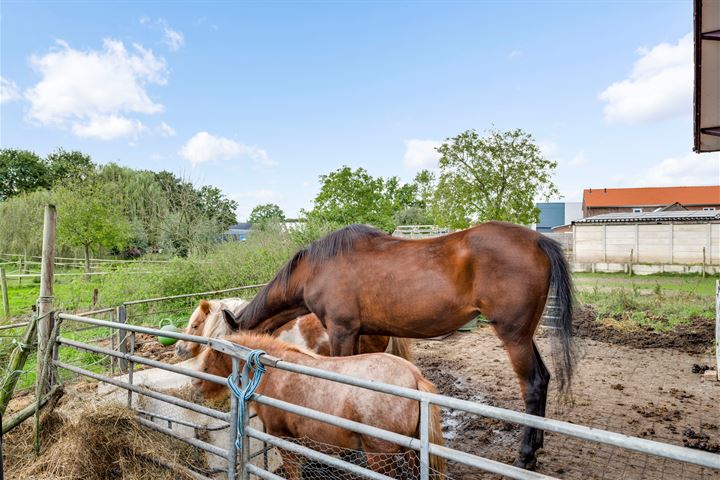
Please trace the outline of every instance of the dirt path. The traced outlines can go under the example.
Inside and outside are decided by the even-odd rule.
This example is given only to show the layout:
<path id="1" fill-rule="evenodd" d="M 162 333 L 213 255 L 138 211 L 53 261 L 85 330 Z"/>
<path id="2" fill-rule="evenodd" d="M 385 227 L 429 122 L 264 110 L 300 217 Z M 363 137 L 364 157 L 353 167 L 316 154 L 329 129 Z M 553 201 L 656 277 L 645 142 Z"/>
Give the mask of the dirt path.
<path id="1" fill-rule="evenodd" d="M 712 364 L 710 354 L 692 354 L 670 349 L 638 349 L 580 338 L 578 342 L 579 357 L 573 386 L 575 405 L 559 405 L 555 394 L 551 393 L 548 406 L 548 417 L 679 445 L 692 445 L 713 451 L 720 449 L 720 409 L 717 402 L 720 397 L 720 382 L 706 380 L 700 373 L 693 373 L 693 365 Z M 441 341 L 417 341 L 415 349 L 417 364 L 444 394 L 520 411 L 524 410 L 516 380 L 503 349 L 489 327 L 482 327 L 471 333 L 457 333 Z M 544 449 L 539 452 L 538 472 L 571 479 L 694 479 L 715 478 L 716 472 L 559 435 L 547 433 Z M 508 463 L 513 461 L 520 440 L 521 430 L 518 426 L 467 414 L 443 412 L 447 443 L 454 448 Z M 457 479 L 495 478 L 458 465 L 451 465 L 449 474 Z M 538 338 L 538 345 L 548 365 L 552 365 L 547 338 Z"/>

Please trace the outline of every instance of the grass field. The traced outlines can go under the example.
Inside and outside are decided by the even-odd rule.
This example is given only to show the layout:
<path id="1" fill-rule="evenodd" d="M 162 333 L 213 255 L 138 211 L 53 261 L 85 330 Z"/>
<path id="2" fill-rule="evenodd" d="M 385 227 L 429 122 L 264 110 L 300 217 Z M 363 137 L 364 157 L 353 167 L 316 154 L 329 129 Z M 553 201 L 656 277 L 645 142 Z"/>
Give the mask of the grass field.
<path id="1" fill-rule="evenodd" d="M 642 329 L 663 332 L 673 331 L 677 326 L 699 321 L 713 322 L 715 317 L 715 283 L 718 277 L 683 276 L 673 275 L 630 276 L 619 274 L 594 274 L 580 273 L 574 275 L 578 304 L 590 306 L 597 312 L 597 321 L 620 330 L 631 331 Z M 91 307 L 93 290 L 98 287 L 102 303 L 104 282 L 109 281 L 108 277 L 94 277 L 88 281 L 81 277 L 59 279 L 55 285 L 56 305 L 67 310 L 79 309 L 86 310 Z M 16 279 L 9 284 L 9 298 L 13 322 L 29 315 L 39 293 L 39 283 L 24 278 L 21 284 Z M 66 362 L 81 365 L 93 371 L 101 371 L 109 366 L 107 359 L 97 355 L 64 348 L 60 357 Z M 148 312 L 147 316 L 132 322 L 157 325 L 161 317 L 171 319 L 176 326 L 183 326 L 187 319 L 187 313 L 193 309 L 189 303 L 179 308 L 176 304 L 169 310 L 166 304 L 162 312 Z M 4 365 L 13 346 L 12 340 L 23 333 L 24 329 L 0 331 L 0 368 Z M 82 341 L 106 337 L 110 333 L 104 329 L 97 329 L 73 332 L 65 325 L 62 335 Z M 31 355 L 18 385 L 20 389 L 30 387 L 34 381 L 35 356 Z M 71 304 L 62 301 L 66 298 L 72 298 Z"/>
<path id="2" fill-rule="evenodd" d="M 630 276 L 619 274 L 575 274 L 575 282 L 578 302 L 593 307 L 597 313 L 598 320 L 617 329 L 633 331 L 642 328 L 663 332 L 674 331 L 678 325 L 690 324 L 694 321 L 713 322 L 715 317 L 715 293 L 717 277 L 711 277 L 668 275 Z"/>

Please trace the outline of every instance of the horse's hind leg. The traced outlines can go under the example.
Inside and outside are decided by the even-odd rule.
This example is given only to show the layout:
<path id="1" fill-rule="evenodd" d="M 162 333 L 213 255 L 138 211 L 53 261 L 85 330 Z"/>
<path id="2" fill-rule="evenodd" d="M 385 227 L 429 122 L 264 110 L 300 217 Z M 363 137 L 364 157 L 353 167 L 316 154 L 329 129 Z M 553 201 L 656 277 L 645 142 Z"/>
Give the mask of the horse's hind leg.
<path id="1" fill-rule="evenodd" d="M 526 407 L 526 413 L 538 416 L 545 416 L 547 393 L 550 375 L 541 358 L 538 350 L 534 342 L 530 337 L 522 341 L 512 342 L 505 342 L 505 347 L 511 361 L 513 368 L 519 379 L 522 396 Z M 543 431 L 525 426 L 518 457 L 513 465 L 527 469 L 533 469 L 536 465 L 536 450 L 543 446 Z"/>

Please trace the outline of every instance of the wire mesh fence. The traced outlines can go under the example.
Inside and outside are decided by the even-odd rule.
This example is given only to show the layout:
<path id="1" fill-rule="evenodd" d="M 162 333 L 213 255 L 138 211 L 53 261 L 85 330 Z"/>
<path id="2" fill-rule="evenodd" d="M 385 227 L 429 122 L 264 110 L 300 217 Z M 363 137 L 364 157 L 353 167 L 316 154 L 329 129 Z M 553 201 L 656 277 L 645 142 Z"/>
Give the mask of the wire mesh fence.
<path id="1" fill-rule="evenodd" d="M 414 451 L 391 453 L 370 453 L 357 449 L 343 448 L 314 440 L 306 437 L 298 439 L 286 437 L 285 440 L 310 448 L 314 451 L 332 456 L 357 466 L 371 470 L 398 480 L 416 480 L 420 478 L 419 459 L 418 453 Z M 281 451 L 283 466 L 273 473 L 290 478 L 301 478 L 305 480 L 362 480 L 364 477 L 311 459 L 296 453 Z M 434 480 L 448 480 L 452 478 L 437 470 L 430 468 L 430 478 Z"/>

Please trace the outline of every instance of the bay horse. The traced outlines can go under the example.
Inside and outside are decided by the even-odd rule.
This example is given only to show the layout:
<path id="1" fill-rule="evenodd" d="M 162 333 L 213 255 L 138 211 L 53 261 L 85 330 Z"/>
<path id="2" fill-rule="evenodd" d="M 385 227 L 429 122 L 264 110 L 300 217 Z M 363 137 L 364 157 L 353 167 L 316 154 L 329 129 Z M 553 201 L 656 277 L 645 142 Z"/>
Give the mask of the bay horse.
<path id="1" fill-rule="evenodd" d="M 569 393 L 574 362 L 572 348 L 573 289 L 569 267 L 559 244 L 552 239 L 519 225 L 493 221 L 443 236 L 416 240 L 399 239 L 365 225 L 350 225 L 329 234 L 296 253 L 240 314 L 232 317 L 236 327 L 245 330 L 270 331 L 303 314 L 314 313 L 327 329 L 334 357 L 356 354 L 359 335 L 382 335 L 417 338 L 434 337 L 452 332 L 480 314 L 487 318 L 505 348 L 518 379 L 527 414 L 544 416 L 550 376 L 533 338 L 547 302 L 554 319 L 552 350 L 557 384 L 561 393 Z M 535 451 L 543 445 L 543 431 L 526 426 L 515 466 L 531 469 L 536 465 Z M 548 303 L 550 294 L 556 298 Z"/>
<path id="2" fill-rule="evenodd" d="M 223 315 L 236 315 L 250 303 L 240 298 L 230 298 L 219 300 L 202 300 L 193 312 L 183 333 L 214 338 L 218 338 L 234 333 L 234 324 L 226 321 Z M 272 336 L 323 355 L 330 355 L 330 338 L 326 330 L 315 314 L 305 314 L 291 321 L 272 332 Z M 405 359 L 411 361 L 412 355 L 409 339 L 383 336 L 361 336 L 360 343 L 360 353 L 387 352 Z M 178 341 L 175 347 L 175 355 L 179 358 L 185 360 L 199 355 L 204 347 L 196 342 Z"/>
<path id="3" fill-rule="evenodd" d="M 305 375 L 300 382 L 297 374 L 269 367 L 262 377 L 255 393 L 411 437 L 419 438 L 420 416 L 419 402 L 404 398 Z M 413 364 L 396 356 L 385 353 L 360 354 L 352 357 L 333 357 L 323 356 L 275 338 L 255 332 L 243 332 L 223 338 L 251 349 L 259 349 L 268 354 L 286 361 L 347 375 L 436 394 L 436 388 Z M 255 402 L 253 406 L 268 433 L 275 436 L 309 440 L 345 449 L 365 451 L 369 469 L 396 478 L 408 468 L 417 476 L 417 456 L 398 445 L 367 435 L 357 433 Z M 200 356 L 195 368 L 206 373 L 226 377 L 232 373 L 232 361 L 230 356 L 208 348 Z M 302 467 L 300 458 L 293 453 L 280 449 L 287 479 L 300 480 Z M 192 383 L 209 400 L 227 394 L 227 386 L 194 378 Z M 439 407 L 431 406 L 429 422 L 429 442 L 443 446 Z M 430 466 L 436 478 L 444 478 L 445 463 L 441 457 L 430 456 Z M 387 462 L 388 454 L 403 454 L 407 462 L 404 466 L 395 461 Z"/>

